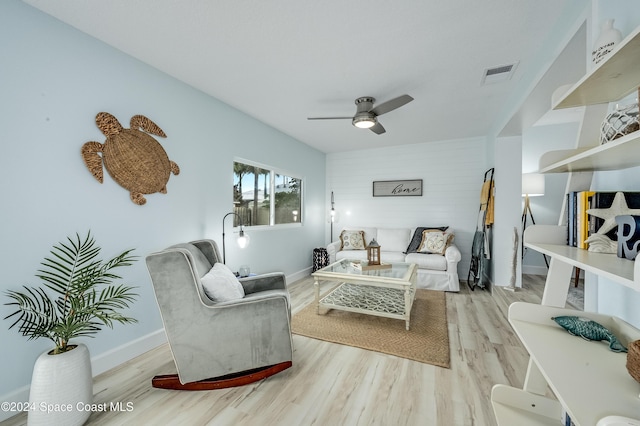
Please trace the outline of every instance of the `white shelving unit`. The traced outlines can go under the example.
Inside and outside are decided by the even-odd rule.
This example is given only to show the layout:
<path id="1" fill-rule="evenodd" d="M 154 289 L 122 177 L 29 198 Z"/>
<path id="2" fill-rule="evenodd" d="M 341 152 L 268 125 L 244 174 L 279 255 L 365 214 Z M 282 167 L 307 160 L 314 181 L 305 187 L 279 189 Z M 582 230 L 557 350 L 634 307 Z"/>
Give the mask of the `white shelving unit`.
<path id="1" fill-rule="evenodd" d="M 564 96 L 559 99 L 553 109 L 557 109 L 613 102 L 640 88 L 640 28 L 638 28 L 615 48 L 609 56 L 571 88 Z M 640 132 L 635 132 L 614 141 L 587 149 L 582 148 L 571 150 L 552 151 L 542 156 L 540 162 L 539 173 L 558 173 L 580 171 L 611 170 L 618 170 L 639 165 L 638 156 L 640 152 Z M 594 142 L 598 139 L 599 135 L 593 135 Z"/>
<path id="2" fill-rule="evenodd" d="M 539 173 L 554 173 L 613 170 L 621 170 L 627 168 L 634 167 L 639 165 L 640 146 L 640 132 L 634 132 L 608 143 L 590 148 L 582 148 L 571 150 L 552 151 L 542 155 L 539 162 Z"/>
<path id="3" fill-rule="evenodd" d="M 566 245 L 524 243 L 527 247 L 532 249 L 577 268 L 599 275 L 640 292 L 640 282 L 635 279 L 636 261 L 632 261 L 620 258 L 613 254 L 590 252 L 586 250 Z M 536 230 L 534 229 L 528 229 L 528 233 Z"/>
<path id="4" fill-rule="evenodd" d="M 612 102 L 616 101 L 636 90 L 640 85 L 640 75 L 638 71 L 640 67 L 640 26 L 615 47 L 606 59 L 596 66 L 579 81 L 562 97 L 558 100 L 552 109 L 558 109 Z"/>
<path id="5" fill-rule="evenodd" d="M 566 227 L 542 225 L 529 227 L 524 236 L 525 246 L 551 257 L 551 261 L 541 305 L 514 303 L 509 310 L 509 321 L 531 356 L 523 390 L 499 384 L 493 387 L 492 404 L 499 425 L 559 425 L 563 406 L 577 425 L 594 425 L 602 418 L 614 415 L 640 419 L 640 385 L 626 371 L 626 354 L 612 352 L 604 342 L 590 342 L 570 335 L 550 318 L 561 315 L 577 315 L 593 319 L 608 328 L 626 345 L 631 341 L 640 339 L 640 330 L 615 317 L 593 313 L 564 309 L 568 288 L 574 266 L 640 291 L 640 263 L 619 258 L 615 255 L 590 252 L 567 246 L 565 242 Z M 617 46 L 609 56 L 576 84 L 556 103 L 556 109 L 613 102 L 638 89 L 640 85 L 640 27 Z M 603 145 L 547 153 L 540 160 L 540 173 L 588 172 L 606 170 L 619 170 L 640 165 L 640 132 L 636 132 Z M 547 387 L 551 388 L 558 401 L 545 397 Z M 598 135 L 593 135 L 595 145 Z"/>

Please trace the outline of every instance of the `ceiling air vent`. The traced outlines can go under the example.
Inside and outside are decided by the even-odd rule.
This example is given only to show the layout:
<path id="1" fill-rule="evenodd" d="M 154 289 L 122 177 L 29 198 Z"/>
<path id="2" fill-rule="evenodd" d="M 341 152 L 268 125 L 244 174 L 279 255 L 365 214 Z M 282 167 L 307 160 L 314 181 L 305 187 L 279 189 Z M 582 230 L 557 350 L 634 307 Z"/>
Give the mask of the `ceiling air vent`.
<path id="1" fill-rule="evenodd" d="M 518 62 L 511 64 L 498 66 L 496 67 L 485 69 L 484 73 L 482 78 L 481 85 L 490 84 L 506 81 L 510 79 L 517 68 Z"/>

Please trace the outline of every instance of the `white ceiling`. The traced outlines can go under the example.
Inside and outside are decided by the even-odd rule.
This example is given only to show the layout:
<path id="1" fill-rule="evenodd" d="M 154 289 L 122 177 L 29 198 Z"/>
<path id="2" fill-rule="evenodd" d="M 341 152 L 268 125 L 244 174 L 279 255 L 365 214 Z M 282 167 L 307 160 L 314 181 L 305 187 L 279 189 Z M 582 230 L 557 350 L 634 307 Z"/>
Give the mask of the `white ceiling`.
<path id="1" fill-rule="evenodd" d="M 540 65 L 535 60 L 551 32 L 563 23 L 558 21 L 570 0 L 326 0 L 322 1 L 292 0 L 265 1 L 257 0 L 23 0 L 31 5 L 323 152 L 332 152 L 482 136 L 489 134 L 505 103 L 513 94 L 524 71 Z M 354 98 L 371 95 L 380 103 L 403 94 L 410 94 L 416 100 L 379 118 L 388 132 L 382 135 L 353 127 L 349 120 L 309 121 L 308 116 L 352 116 L 355 112 Z M 515 62 L 520 62 L 511 81 L 481 86 L 485 69 Z"/>

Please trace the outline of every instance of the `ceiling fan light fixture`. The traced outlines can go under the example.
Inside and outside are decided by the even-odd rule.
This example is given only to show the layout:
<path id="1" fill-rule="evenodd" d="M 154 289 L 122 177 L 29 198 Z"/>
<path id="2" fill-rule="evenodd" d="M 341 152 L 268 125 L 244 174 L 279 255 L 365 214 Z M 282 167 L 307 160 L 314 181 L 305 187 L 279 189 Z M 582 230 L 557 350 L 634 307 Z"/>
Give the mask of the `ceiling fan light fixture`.
<path id="1" fill-rule="evenodd" d="M 373 116 L 369 115 L 364 115 L 360 116 L 355 116 L 352 121 L 352 124 L 356 127 L 364 129 L 367 129 L 372 127 L 377 123 L 377 119 Z"/>
<path id="2" fill-rule="evenodd" d="M 308 117 L 308 120 L 322 120 L 351 119 L 354 127 L 371 130 L 374 133 L 380 135 L 386 132 L 384 126 L 379 122 L 377 117 L 397 109 L 414 100 L 411 96 L 404 94 L 374 107 L 375 99 L 368 96 L 355 99 L 356 109 L 356 114 L 352 117 Z"/>

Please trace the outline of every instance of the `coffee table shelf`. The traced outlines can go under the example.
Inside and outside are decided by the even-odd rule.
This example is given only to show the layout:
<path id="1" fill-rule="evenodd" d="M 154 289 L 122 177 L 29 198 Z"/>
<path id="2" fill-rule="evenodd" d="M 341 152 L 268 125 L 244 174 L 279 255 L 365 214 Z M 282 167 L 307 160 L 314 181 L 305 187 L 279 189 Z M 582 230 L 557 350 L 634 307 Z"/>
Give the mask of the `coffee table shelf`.
<path id="1" fill-rule="evenodd" d="M 381 316 L 393 318 L 404 319 L 405 310 L 404 301 L 405 303 L 404 291 L 398 289 L 360 285 L 355 285 L 347 283 L 342 283 L 330 292 L 320 300 L 320 306 L 325 308 L 346 310 L 354 312 L 371 311 L 377 312 Z"/>

